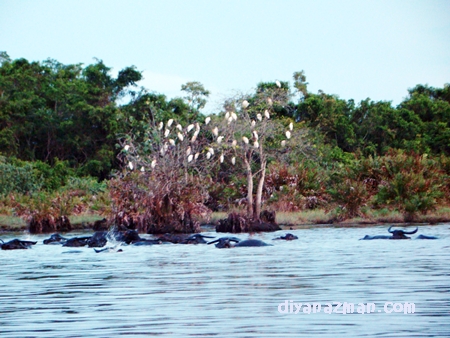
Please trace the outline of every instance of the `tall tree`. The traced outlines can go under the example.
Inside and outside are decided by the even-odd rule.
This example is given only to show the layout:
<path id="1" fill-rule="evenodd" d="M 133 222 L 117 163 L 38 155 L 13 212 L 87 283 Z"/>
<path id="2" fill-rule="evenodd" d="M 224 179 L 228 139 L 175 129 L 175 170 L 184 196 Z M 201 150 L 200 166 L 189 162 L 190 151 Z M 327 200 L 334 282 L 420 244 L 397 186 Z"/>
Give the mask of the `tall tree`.
<path id="1" fill-rule="evenodd" d="M 224 111 L 220 117 L 214 119 L 211 124 L 210 130 L 213 136 L 211 147 L 221 163 L 227 158 L 229 163 L 242 165 L 245 170 L 247 181 L 247 216 L 255 220 L 259 220 L 261 212 L 263 188 L 265 183 L 266 172 L 270 157 L 275 155 L 280 149 L 288 143 L 293 134 L 292 132 L 293 124 L 288 128 L 275 118 L 275 112 L 286 104 L 290 96 L 280 82 L 259 84 L 255 94 L 247 97 L 241 96 L 227 100 L 224 104 Z"/>
<path id="2" fill-rule="evenodd" d="M 3 56 L 0 71 L 0 141 L 1 151 L 7 155 L 12 155 L 25 160 L 40 160 L 54 163 L 56 158 L 63 160 L 69 160 L 72 166 L 82 168 L 82 173 L 105 177 L 114 165 L 116 134 L 123 128 L 118 122 L 119 108 L 115 100 L 126 95 L 129 86 L 133 86 L 141 78 L 141 74 L 133 67 L 128 67 L 121 71 L 116 79 L 110 75 L 110 69 L 101 61 L 83 68 L 81 64 L 73 65 L 64 65 L 54 60 L 49 59 L 43 62 L 29 62 L 25 59 L 11 60 Z"/>
<path id="3" fill-rule="evenodd" d="M 188 102 L 191 108 L 192 113 L 198 114 L 201 109 L 204 108 L 207 102 L 206 98 L 210 95 L 210 91 L 206 90 L 200 82 L 195 81 L 193 82 L 188 82 L 180 87 L 182 91 L 186 92 L 187 96 L 185 98 Z"/>

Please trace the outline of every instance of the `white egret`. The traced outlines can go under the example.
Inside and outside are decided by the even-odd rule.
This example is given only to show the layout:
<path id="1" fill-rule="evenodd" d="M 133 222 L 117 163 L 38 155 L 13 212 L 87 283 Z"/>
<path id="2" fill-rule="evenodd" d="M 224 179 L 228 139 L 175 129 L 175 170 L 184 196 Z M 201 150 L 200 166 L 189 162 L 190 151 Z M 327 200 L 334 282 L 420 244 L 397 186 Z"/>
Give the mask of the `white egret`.
<path id="1" fill-rule="evenodd" d="M 195 142 L 198 135 L 198 134 L 196 131 L 193 136 L 194 137 L 192 137 L 190 142 L 193 143 Z"/>

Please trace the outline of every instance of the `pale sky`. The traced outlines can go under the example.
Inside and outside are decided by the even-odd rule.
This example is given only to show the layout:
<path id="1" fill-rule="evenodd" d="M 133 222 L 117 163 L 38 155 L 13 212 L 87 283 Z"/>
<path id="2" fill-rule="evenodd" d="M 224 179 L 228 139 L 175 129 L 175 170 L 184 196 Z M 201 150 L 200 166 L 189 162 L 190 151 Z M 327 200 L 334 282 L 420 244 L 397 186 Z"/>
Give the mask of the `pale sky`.
<path id="1" fill-rule="evenodd" d="M 0 0 L 0 51 L 6 51 L 12 59 L 25 58 L 31 61 L 42 61 L 50 57 L 64 64 L 81 63 L 87 65 L 95 62 L 94 58 L 100 59 L 115 72 L 133 64 L 146 78 L 138 84 L 148 89 L 171 97 L 182 96 L 181 85 L 189 81 L 200 81 L 212 94 L 204 113 L 214 112 L 222 99 L 237 92 L 250 93 L 260 81 L 292 81 L 293 72 L 304 70 L 307 78 L 309 92 L 317 93 L 318 89 L 346 100 L 354 99 L 357 103 L 364 99 L 392 101 L 395 106 L 407 96 L 407 89 L 419 84 L 441 87 L 450 81 L 450 0 L 145 0 Z"/>

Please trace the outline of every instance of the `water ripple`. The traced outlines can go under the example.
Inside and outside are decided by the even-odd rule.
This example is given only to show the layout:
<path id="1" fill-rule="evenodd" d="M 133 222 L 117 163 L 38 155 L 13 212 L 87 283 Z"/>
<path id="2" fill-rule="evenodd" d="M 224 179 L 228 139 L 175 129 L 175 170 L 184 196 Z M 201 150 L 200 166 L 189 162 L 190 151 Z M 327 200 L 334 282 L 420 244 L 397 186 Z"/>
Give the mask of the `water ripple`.
<path id="1" fill-rule="evenodd" d="M 357 241 L 367 234 L 373 235 L 386 233 L 386 226 L 366 228 L 315 228 L 290 231 L 301 239 L 290 242 L 270 240 L 286 232 L 257 235 L 253 237 L 275 244 L 269 247 L 224 249 L 220 250 L 208 245 L 160 245 L 139 247 L 123 246 L 124 252 L 99 254 L 88 248 L 71 249 L 56 245 L 44 246 L 41 241 L 48 236 L 27 236 L 40 242 L 30 250 L 0 251 L 2 262 L 2 275 L 0 281 L 0 324 L 2 337 L 106 337 L 123 335 L 138 336 L 209 337 L 349 337 L 450 337 L 450 288 L 448 267 L 450 238 L 449 224 L 419 228 L 421 233 L 437 236 L 441 239 L 430 241 Z M 328 314 L 324 312 L 325 304 L 333 302 L 364 303 L 375 303 L 378 311 L 368 314 Z M 278 306 L 286 302 L 322 304 L 322 311 L 318 313 L 279 313 Z M 415 303 L 415 313 L 384 313 L 384 303 Z"/>

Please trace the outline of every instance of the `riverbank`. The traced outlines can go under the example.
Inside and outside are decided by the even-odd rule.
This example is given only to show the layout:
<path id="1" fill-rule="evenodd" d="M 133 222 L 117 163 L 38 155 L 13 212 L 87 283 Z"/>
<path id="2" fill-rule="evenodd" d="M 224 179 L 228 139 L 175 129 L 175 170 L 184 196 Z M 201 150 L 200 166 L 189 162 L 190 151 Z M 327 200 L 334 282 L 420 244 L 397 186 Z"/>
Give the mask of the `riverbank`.
<path id="1" fill-rule="evenodd" d="M 285 230 L 314 227 L 322 225 L 329 225 L 345 227 L 353 227 L 370 226 L 376 224 L 408 224 L 404 217 L 400 212 L 383 209 L 379 210 L 370 210 L 362 217 L 353 218 L 338 222 L 334 218 L 333 214 L 322 209 L 297 212 L 278 212 L 276 219 L 281 228 Z M 424 215 L 418 215 L 413 223 L 435 224 L 445 222 L 450 222 L 450 207 L 441 207 L 431 213 Z M 69 217 L 73 230 L 88 230 L 92 228 L 95 221 L 103 219 L 103 215 L 91 213 L 75 215 Z M 8 215 L 0 215 L 0 232 L 10 232 L 27 231 L 27 224 L 25 220 L 19 217 Z M 209 219 L 201 219 L 200 221 L 203 227 L 208 227 L 215 226 L 219 220 L 227 217 L 227 212 L 214 212 Z"/>

